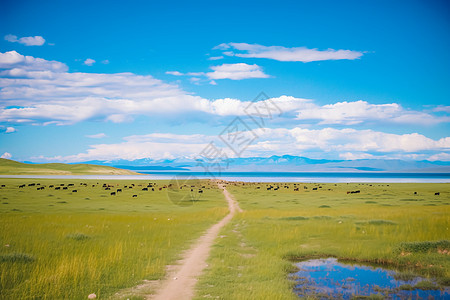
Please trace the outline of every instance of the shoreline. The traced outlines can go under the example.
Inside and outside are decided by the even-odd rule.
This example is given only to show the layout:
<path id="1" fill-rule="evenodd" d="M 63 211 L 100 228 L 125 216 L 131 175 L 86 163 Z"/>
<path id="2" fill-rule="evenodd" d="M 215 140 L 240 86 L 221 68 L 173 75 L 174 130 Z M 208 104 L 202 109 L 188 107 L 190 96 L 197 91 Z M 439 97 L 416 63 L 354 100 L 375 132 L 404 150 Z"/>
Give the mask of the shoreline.
<path id="1" fill-rule="evenodd" d="M 346 177 L 344 173 L 337 176 L 329 176 L 328 174 L 321 176 L 305 176 L 303 173 L 302 176 L 266 176 L 244 176 L 247 174 L 236 174 L 239 176 L 230 176 L 222 175 L 217 177 L 198 174 L 184 173 L 172 173 L 170 174 L 153 174 L 131 175 L 0 175 L 0 179 L 56 179 L 69 180 L 73 179 L 84 180 L 163 180 L 182 179 L 205 180 L 211 180 L 218 179 L 230 182 L 257 182 L 266 183 L 270 182 L 323 183 L 450 183 L 450 174 L 424 173 L 425 174 L 414 173 L 415 177 L 408 173 L 393 173 L 396 177 L 380 176 L 382 174 L 368 174 L 362 173 L 357 176 L 350 176 Z M 373 175 L 366 177 L 363 175 Z"/>

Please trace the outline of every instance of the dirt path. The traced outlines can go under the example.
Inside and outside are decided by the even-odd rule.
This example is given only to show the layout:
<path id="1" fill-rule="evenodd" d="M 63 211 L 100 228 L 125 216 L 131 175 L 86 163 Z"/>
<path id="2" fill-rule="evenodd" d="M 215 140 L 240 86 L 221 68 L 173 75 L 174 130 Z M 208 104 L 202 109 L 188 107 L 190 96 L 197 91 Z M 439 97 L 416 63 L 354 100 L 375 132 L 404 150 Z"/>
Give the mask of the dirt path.
<path id="1" fill-rule="evenodd" d="M 162 282 L 161 286 L 154 295 L 148 296 L 147 299 L 158 300 L 177 300 L 192 299 L 194 295 L 194 288 L 197 281 L 202 272 L 207 266 L 206 262 L 209 256 L 211 248 L 221 229 L 232 219 L 236 212 L 242 212 L 242 210 L 226 189 L 224 184 L 218 182 L 218 186 L 222 190 L 229 207 L 229 214 L 222 219 L 221 221 L 209 228 L 203 236 L 197 240 L 190 249 L 186 253 L 184 257 L 180 262 L 170 273 L 169 277 Z"/>

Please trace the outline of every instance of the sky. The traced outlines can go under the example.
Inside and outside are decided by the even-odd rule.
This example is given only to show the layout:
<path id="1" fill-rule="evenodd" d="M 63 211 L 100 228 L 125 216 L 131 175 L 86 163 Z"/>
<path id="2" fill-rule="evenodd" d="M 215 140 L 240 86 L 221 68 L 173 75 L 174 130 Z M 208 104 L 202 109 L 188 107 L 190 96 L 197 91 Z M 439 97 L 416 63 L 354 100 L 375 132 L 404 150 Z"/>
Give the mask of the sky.
<path id="1" fill-rule="evenodd" d="M 0 6 L 0 157 L 21 161 L 44 162 L 76 162 L 96 160 L 143 159 L 159 160 L 197 157 L 214 150 L 230 157 L 267 157 L 273 155 L 292 155 L 324 159 L 389 159 L 450 161 L 450 4 L 446 1 L 369 1 L 229 1 L 218 3 L 214 1 L 44 1 L 2 0 Z"/>

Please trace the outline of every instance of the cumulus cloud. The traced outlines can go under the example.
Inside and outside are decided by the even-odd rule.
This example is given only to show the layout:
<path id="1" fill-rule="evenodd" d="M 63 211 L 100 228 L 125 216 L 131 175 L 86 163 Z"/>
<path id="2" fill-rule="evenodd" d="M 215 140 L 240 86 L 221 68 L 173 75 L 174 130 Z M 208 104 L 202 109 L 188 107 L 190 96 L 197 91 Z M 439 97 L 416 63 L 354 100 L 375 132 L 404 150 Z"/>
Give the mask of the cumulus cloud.
<path id="1" fill-rule="evenodd" d="M 166 71 L 165 73 L 169 75 L 180 76 L 186 75 L 178 71 Z"/>
<path id="2" fill-rule="evenodd" d="M 450 137 L 435 140 L 416 133 L 408 134 L 394 134 L 370 130 L 357 130 L 348 128 L 340 129 L 329 128 L 313 129 L 295 127 L 291 129 L 283 128 L 263 128 L 250 131 L 244 131 L 237 133 L 241 139 L 256 136 L 256 140 L 243 153 L 243 157 L 265 156 L 291 154 L 291 155 L 308 156 L 312 153 L 322 153 L 322 157 L 346 159 L 400 158 L 407 159 L 415 158 L 435 160 L 450 160 Z M 61 160 L 71 162 L 98 159 L 106 160 L 123 159 L 131 160 L 144 158 L 159 159 L 170 159 L 183 157 L 192 158 L 198 158 L 201 152 L 212 142 L 231 158 L 237 156 L 218 137 L 200 134 L 183 135 L 168 133 L 153 133 L 145 135 L 134 135 L 125 137 L 121 143 L 92 145 L 86 152 L 61 158 Z"/>
<path id="3" fill-rule="evenodd" d="M 12 133 L 18 131 L 13 127 L 7 127 L 5 131 L 5 133 Z"/>
<path id="4" fill-rule="evenodd" d="M 96 61 L 93 59 L 89 58 L 87 59 L 82 63 L 88 66 L 92 66 Z"/>
<path id="5" fill-rule="evenodd" d="M 271 77 L 264 73 L 261 67 L 255 64 L 251 65 L 243 63 L 237 63 L 235 64 L 224 64 L 216 66 L 211 66 L 210 69 L 214 71 L 210 72 L 194 72 L 182 73 L 178 71 L 167 71 L 166 74 L 177 76 L 191 76 L 190 81 L 195 83 L 201 81 L 203 76 L 207 80 L 214 80 L 225 79 L 238 80 L 254 78 L 266 78 Z"/>
<path id="6" fill-rule="evenodd" d="M 209 57 L 208 60 L 219 60 L 225 58 L 222 56 L 216 56 L 212 57 Z"/>
<path id="7" fill-rule="evenodd" d="M 104 133 L 97 133 L 99 134 L 87 135 L 86 136 L 86 137 L 95 139 L 99 139 L 107 137 L 108 136 Z"/>
<path id="8" fill-rule="evenodd" d="M 14 35 L 9 34 L 5 36 L 4 39 L 10 42 L 15 42 L 23 44 L 27 46 L 41 46 L 45 43 L 45 39 L 41 36 L 34 36 L 18 38 L 18 37 Z"/>
<path id="9" fill-rule="evenodd" d="M 450 161 L 450 153 L 441 152 L 443 153 L 438 153 L 433 155 L 428 158 L 428 160 L 433 161 Z"/>
<path id="10" fill-rule="evenodd" d="M 347 50 L 339 50 L 329 49 L 325 50 L 311 49 L 304 47 L 298 47 L 288 48 L 280 46 L 265 46 L 257 44 L 239 43 L 223 43 L 213 48 L 213 49 L 224 50 L 223 54 L 230 56 L 234 56 L 246 58 L 261 58 L 272 59 L 280 61 L 308 62 L 330 60 L 352 60 L 359 59 L 363 54 L 363 52 Z"/>
<path id="11" fill-rule="evenodd" d="M 131 73 L 117 73 L 113 74 L 68 72 L 68 67 L 64 63 L 22 55 L 14 51 L 0 53 L 0 121 L 9 124 L 18 123 L 66 125 L 89 120 L 103 120 L 117 123 L 131 121 L 134 116 L 170 116 L 174 118 L 181 114 L 198 117 L 206 115 L 225 116 L 245 116 L 251 104 L 254 108 L 275 105 L 282 111 L 281 119 L 292 124 L 298 123 L 355 125 L 366 122 L 388 122 L 412 124 L 432 124 L 449 121 L 449 117 L 440 112 L 425 112 L 406 110 L 396 103 L 384 104 L 371 104 L 365 101 L 341 102 L 319 106 L 313 100 L 286 96 L 282 96 L 261 101 L 255 103 L 232 98 L 214 99 L 207 99 L 187 93 L 174 84 L 168 84 L 149 75 L 144 76 Z M 215 84 L 217 80 L 226 78 L 235 79 L 268 76 L 261 71 L 257 65 L 237 64 L 214 66 L 214 71 L 209 73 L 195 72 L 185 73 L 194 78 L 203 78 L 210 84 Z M 171 71 L 175 76 L 183 73 Z"/>
<path id="12" fill-rule="evenodd" d="M 226 79 L 237 80 L 253 78 L 266 78 L 271 77 L 263 72 L 261 67 L 255 64 L 250 65 L 243 63 L 237 63 L 235 64 L 224 64 L 217 66 L 212 66 L 211 68 L 213 72 L 206 73 L 206 76 L 210 78 L 215 80 L 220 79 Z"/>
<path id="13" fill-rule="evenodd" d="M 0 158 L 7 159 L 11 159 L 12 157 L 12 155 L 10 153 L 6 152 L 2 154 Z"/>
<path id="14" fill-rule="evenodd" d="M 419 124 L 430 125 L 442 122 L 446 122 L 450 121 L 450 117 L 437 117 L 427 113 L 415 111 L 410 111 L 403 109 L 398 103 L 382 104 L 371 104 L 365 101 L 360 100 L 353 102 L 339 102 L 322 106 L 313 106 L 298 111 L 297 120 L 319 120 L 321 124 L 340 124 L 351 125 L 358 124 L 363 122 L 381 120 L 387 122 L 409 124 Z"/>

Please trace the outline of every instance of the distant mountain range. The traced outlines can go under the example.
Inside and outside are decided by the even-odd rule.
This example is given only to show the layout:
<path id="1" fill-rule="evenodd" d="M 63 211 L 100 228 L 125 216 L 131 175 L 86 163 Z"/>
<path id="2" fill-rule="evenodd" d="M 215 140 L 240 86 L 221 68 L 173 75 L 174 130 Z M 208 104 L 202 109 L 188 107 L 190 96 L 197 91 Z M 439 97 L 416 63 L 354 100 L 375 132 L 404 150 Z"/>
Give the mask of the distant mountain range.
<path id="1" fill-rule="evenodd" d="M 317 172 L 405 172 L 437 172 L 450 173 L 450 162 L 438 161 L 414 161 L 394 159 L 376 159 L 342 160 L 312 159 L 304 157 L 287 155 L 279 156 L 261 157 L 235 158 L 220 162 L 220 167 L 222 172 Z M 184 158 L 156 160 L 146 158 L 131 161 L 125 160 L 102 161 L 98 160 L 82 162 L 89 164 L 108 166 L 140 172 L 175 171 L 204 171 L 205 167 L 210 167 L 213 172 L 218 165 L 210 164 L 206 161 Z"/>

